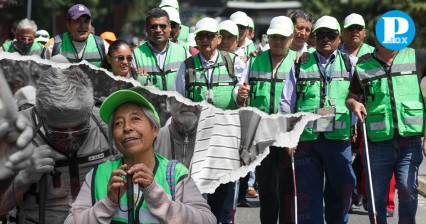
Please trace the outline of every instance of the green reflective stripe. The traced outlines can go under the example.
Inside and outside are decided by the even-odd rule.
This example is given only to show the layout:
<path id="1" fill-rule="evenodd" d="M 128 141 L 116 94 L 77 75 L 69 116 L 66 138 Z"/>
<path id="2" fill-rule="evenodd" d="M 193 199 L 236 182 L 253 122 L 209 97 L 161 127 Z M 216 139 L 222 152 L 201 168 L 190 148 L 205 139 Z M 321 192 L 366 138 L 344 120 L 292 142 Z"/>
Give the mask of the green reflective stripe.
<path id="1" fill-rule="evenodd" d="M 410 125 L 421 125 L 425 122 L 424 121 L 423 117 L 405 117 L 404 122 L 405 124 Z"/>
<path id="2" fill-rule="evenodd" d="M 102 59 L 93 34 L 90 34 L 87 40 L 86 45 L 84 48 L 84 51 L 81 59 L 78 58 L 78 55 L 69 36 L 67 32 L 63 34 L 62 39 L 62 43 L 60 51 L 60 55 L 61 54 L 67 58 L 70 62 L 79 62 L 83 60 L 87 60 L 90 63 L 99 67 L 101 66 Z"/>
<path id="3" fill-rule="evenodd" d="M 134 50 L 133 53 L 137 67 L 142 68 L 147 71 L 150 75 L 150 80 L 152 84 L 161 90 L 171 90 L 178 70 L 183 61 L 186 59 L 186 52 L 184 48 L 179 45 L 169 41 L 165 58 L 164 65 L 157 65 L 157 59 L 148 45 L 148 41 L 144 43 Z M 159 71 L 164 68 L 163 72 Z M 157 67 L 160 66 L 160 68 Z"/>
<path id="4" fill-rule="evenodd" d="M 370 122 L 370 130 L 374 131 L 377 130 L 382 130 L 386 129 L 386 122 L 382 121 L 383 122 Z"/>
<path id="5" fill-rule="evenodd" d="M 33 43 L 27 54 L 24 55 L 38 55 L 40 56 L 43 49 L 43 45 L 37 42 L 33 42 Z M 5 42 L 2 46 L 4 52 L 8 52 L 12 53 L 17 52 L 19 53 L 17 49 L 14 46 L 14 41 L 10 41 L 12 40 Z"/>
<path id="6" fill-rule="evenodd" d="M 255 71 L 251 73 L 251 78 L 260 79 L 271 79 L 272 77 L 272 72 L 265 72 Z"/>
<path id="7" fill-rule="evenodd" d="M 342 121 L 335 121 L 335 129 L 346 129 L 347 127 L 347 126 L 346 122 Z"/>
<path id="8" fill-rule="evenodd" d="M 346 109 L 345 102 L 348 91 L 350 81 L 349 77 L 349 73 L 346 68 L 342 53 L 338 51 L 333 67 L 332 75 L 333 77 L 331 81 L 327 86 L 327 96 L 321 96 L 323 85 L 324 85 L 316 58 L 313 52 L 306 63 L 301 65 L 299 77 L 297 80 L 295 92 L 297 93 L 296 112 L 311 112 L 322 105 L 322 107 L 336 107 L 336 112 L 335 129 L 333 132 L 325 133 L 324 134 L 327 139 L 334 140 L 342 140 L 350 138 L 350 112 Z M 319 133 L 313 132 L 312 127 L 314 126 L 307 126 L 301 136 L 301 141 L 309 141 L 317 139 Z M 334 103 L 332 106 L 330 100 L 332 98 Z"/>
<path id="9" fill-rule="evenodd" d="M 215 66 L 212 70 L 211 79 L 213 95 L 213 105 L 222 109 L 236 109 L 237 107 L 235 102 L 233 98 L 233 90 L 235 83 L 234 79 L 229 75 L 227 68 L 223 59 L 222 53 L 218 50 L 218 56 L 217 60 L 215 64 L 221 66 Z M 206 77 L 204 74 L 204 69 L 201 64 L 200 54 L 196 54 L 198 55 L 192 56 L 192 60 L 194 60 L 194 68 L 195 74 L 193 78 L 186 89 L 185 96 L 195 102 L 200 102 L 207 99 L 206 95 L 207 89 L 207 83 Z M 236 55 L 229 52 L 232 62 L 234 62 Z"/>
<path id="10" fill-rule="evenodd" d="M 393 65 L 391 70 L 392 74 L 399 73 L 403 72 L 401 73 L 404 75 L 414 74 L 413 71 L 416 71 L 416 67 L 415 63 L 410 63 L 408 64 L 397 64 Z M 377 76 L 380 76 L 385 75 L 385 72 L 383 68 L 381 67 L 377 67 L 379 68 L 372 69 L 367 72 L 369 73 L 364 73 L 358 74 L 360 80 L 372 79 Z"/>

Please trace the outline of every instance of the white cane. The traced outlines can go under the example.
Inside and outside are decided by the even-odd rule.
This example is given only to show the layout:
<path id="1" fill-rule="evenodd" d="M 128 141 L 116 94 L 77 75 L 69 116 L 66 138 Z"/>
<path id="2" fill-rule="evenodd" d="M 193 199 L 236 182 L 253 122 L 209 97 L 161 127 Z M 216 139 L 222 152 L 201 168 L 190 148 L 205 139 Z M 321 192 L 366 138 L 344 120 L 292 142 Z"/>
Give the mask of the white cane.
<path id="1" fill-rule="evenodd" d="M 375 205 L 374 192 L 372 182 L 371 169 L 369 156 L 368 141 L 366 129 L 365 119 L 365 115 L 363 115 L 363 133 L 364 137 L 365 153 L 367 164 L 368 175 L 371 198 L 368 200 L 371 200 L 372 205 L 373 213 L 374 224 L 377 224 L 376 211 Z"/>
<path id="2" fill-rule="evenodd" d="M 299 223 L 298 222 L 298 218 L 297 199 L 297 191 L 296 176 L 295 169 L 294 156 L 294 152 L 295 148 L 290 148 L 291 154 L 292 171 L 293 175 L 293 179 L 294 195 L 294 210 L 295 224 Z"/>

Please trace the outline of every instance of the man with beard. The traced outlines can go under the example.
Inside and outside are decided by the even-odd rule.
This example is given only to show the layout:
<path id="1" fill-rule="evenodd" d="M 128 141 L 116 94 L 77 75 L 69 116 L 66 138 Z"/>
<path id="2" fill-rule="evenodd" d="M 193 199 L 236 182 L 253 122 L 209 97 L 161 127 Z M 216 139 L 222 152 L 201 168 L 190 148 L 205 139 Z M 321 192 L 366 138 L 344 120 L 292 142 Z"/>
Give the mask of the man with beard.
<path id="1" fill-rule="evenodd" d="M 36 55 L 41 56 L 43 48 L 43 45 L 39 43 L 34 41 L 35 39 L 35 34 L 37 30 L 37 26 L 33 20 L 23 19 L 18 24 L 16 28 L 15 35 L 15 40 L 11 40 L 4 43 L 0 49 L 0 51 L 9 52 L 14 53 L 12 52 L 17 52 L 21 55 Z"/>
<path id="2" fill-rule="evenodd" d="M 343 41 L 345 43 L 341 45 L 340 50 L 345 53 L 352 56 L 359 57 L 365 54 L 374 52 L 374 47 L 371 46 L 363 42 L 366 36 L 365 22 L 362 16 L 358 14 L 352 13 L 346 17 L 344 22 Z"/>
<path id="3" fill-rule="evenodd" d="M 81 184 L 85 177 L 86 173 L 96 165 L 105 161 L 113 154 L 107 141 L 106 130 L 106 125 L 100 122 L 98 109 L 94 107 L 93 88 L 90 80 L 82 70 L 76 67 L 66 69 L 50 68 L 43 73 L 37 83 L 36 106 L 20 112 L 25 116 L 28 123 L 35 129 L 35 134 L 29 147 L 33 147 L 33 153 L 30 157 L 30 165 L 16 176 L 12 185 L 0 199 L 0 216 L 7 214 L 9 210 L 16 206 L 19 208 L 18 223 L 63 223 L 80 189 Z"/>
<path id="4" fill-rule="evenodd" d="M 179 67 L 182 63 L 190 54 L 181 46 L 170 41 L 171 25 L 170 18 L 167 12 L 160 8 L 154 8 L 146 13 L 146 32 L 149 40 L 147 41 L 134 50 L 133 54 L 135 59 L 133 65 L 141 76 L 147 76 L 150 83 L 162 91 L 171 90 Z M 141 80 L 145 79 L 137 78 Z"/>
<path id="5" fill-rule="evenodd" d="M 68 32 L 54 37 L 54 41 L 49 41 L 45 47 L 44 57 L 48 59 L 56 55 L 60 54 L 64 56 L 72 63 L 77 63 L 85 60 L 94 65 L 100 67 L 103 59 L 108 51 L 109 44 L 100 37 L 92 34 L 91 14 L 88 8 L 81 4 L 76 4 L 69 9 L 67 15 L 67 23 L 66 25 Z"/>
<path id="6" fill-rule="evenodd" d="M 329 118 L 322 118 L 307 124 L 301 136 L 295 155 L 297 191 L 298 195 L 298 217 L 299 223 L 323 223 L 325 209 L 325 219 L 327 223 L 348 223 L 348 213 L 351 203 L 351 195 L 355 185 L 355 177 L 352 168 L 350 132 L 351 122 L 351 112 L 346 108 L 345 100 L 354 69 L 354 62 L 345 54 L 337 50 L 340 43 L 340 25 L 334 17 L 323 16 L 315 23 L 313 31 L 316 37 L 317 48 L 315 52 L 311 53 L 307 62 L 298 66 L 294 66 L 283 89 L 280 105 L 280 111 L 286 114 L 300 112 L 309 112 L 321 115 L 329 115 Z"/>

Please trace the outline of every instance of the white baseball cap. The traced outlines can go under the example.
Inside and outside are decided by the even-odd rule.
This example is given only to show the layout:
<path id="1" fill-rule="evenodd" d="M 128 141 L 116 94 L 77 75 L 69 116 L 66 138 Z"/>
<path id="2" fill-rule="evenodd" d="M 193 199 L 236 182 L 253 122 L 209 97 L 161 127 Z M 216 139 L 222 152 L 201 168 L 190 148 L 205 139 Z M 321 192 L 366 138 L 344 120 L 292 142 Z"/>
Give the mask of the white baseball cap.
<path id="1" fill-rule="evenodd" d="M 288 37 L 289 35 L 290 37 L 293 33 L 294 29 L 293 23 L 289 17 L 283 16 L 277 16 L 279 17 L 275 17 L 271 20 L 270 25 L 267 31 L 267 35 L 271 35 L 276 34 Z"/>
<path id="2" fill-rule="evenodd" d="M 195 35 L 194 33 L 189 33 L 187 38 L 187 42 L 186 42 L 189 46 L 194 47 L 196 46 Z"/>
<path id="3" fill-rule="evenodd" d="M 349 15 L 345 18 L 344 24 L 344 28 L 346 28 L 352 25 L 359 25 L 363 27 L 365 27 L 365 22 L 362 16 L 358 14 L 354 13 L 353 13 Z"/>
<path id="4" fill-rule="evenodd" d="M 209 32 L 216 33 L 219 31 L 217 21 L 214 19 L 209 17 L 205 17 L 197 22 L 195 26 L 195 31 L 194 33 L 196 34 L 202 31 L 205 31 Z"/>
<path id="5" fill-rule="evenodd" d="M 230 20 L 232 20 L 235 24 L 245 26 L 245 27 L 249 26 L 249 24 L 248 17 L 246 13 L 241 11 L 238 11 L 230 15 Z"/>
<path id="6" fill-rule="evenodd" d="M 340 25 L 336 18 L 329 16 L 325 15 L 327 16 L 323 16 L 316 21 L 314 27 L 313 32 L 315 32 L 320 28 L 326 28 L 334 30 L 338 30 L 339 34 L 341 33 L 340 30 Z"/>
<path id="7" fill-rule="evenodd" d="M 168 14 L 171 22 L 172 21 L 175 22 L 179 24 L 181 24 L 181 22 L 178 10 L 172 7 L 166 6 L 168 7 L 164 7 L 161 9 L 165 10 Z"/>
<path id="8" fill-rule="evenodd" d="M 179 4 L 177 0 L 162 0 L 159 6 L 161 8 L 166 7 L 164 6 L 169 6 L 174 8 L 178 10 L 179 10 Z"/>
<path id="9" fill-rule="evenodd" d="M 248 16 L 248 26 L 253 29 L 254 29 L 254 22 L 252 18 Z"/>
<path id="10" fill-rule="evenodd" d="M 235 23 L 230 20 L 226 20 L 219 23 L 219 30 L 223 30 L 227 31 L 233 35 L 234 35 L 238 37 L 239 36 L 239 32 L 238 27 Z"/>

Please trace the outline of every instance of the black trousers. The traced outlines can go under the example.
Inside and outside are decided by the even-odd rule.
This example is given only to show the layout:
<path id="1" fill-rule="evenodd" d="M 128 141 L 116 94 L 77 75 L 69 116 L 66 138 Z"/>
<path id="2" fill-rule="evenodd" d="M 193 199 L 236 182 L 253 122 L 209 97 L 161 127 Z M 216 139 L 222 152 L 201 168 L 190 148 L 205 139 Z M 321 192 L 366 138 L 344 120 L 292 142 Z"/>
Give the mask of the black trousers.
<path id="1" fill-rule="evenodd" d="M 294 192 L 292 171 L 291 164 L 291 157 L 286 149 L 270 146 L 270 154 L 262 161 L 260 166 L 256 170 L 256 176 L 258 184 L 260 207 L 260 221 L 265 224 L 276 223 L 279 219 L 279 223 L 294 223 Z"/>

